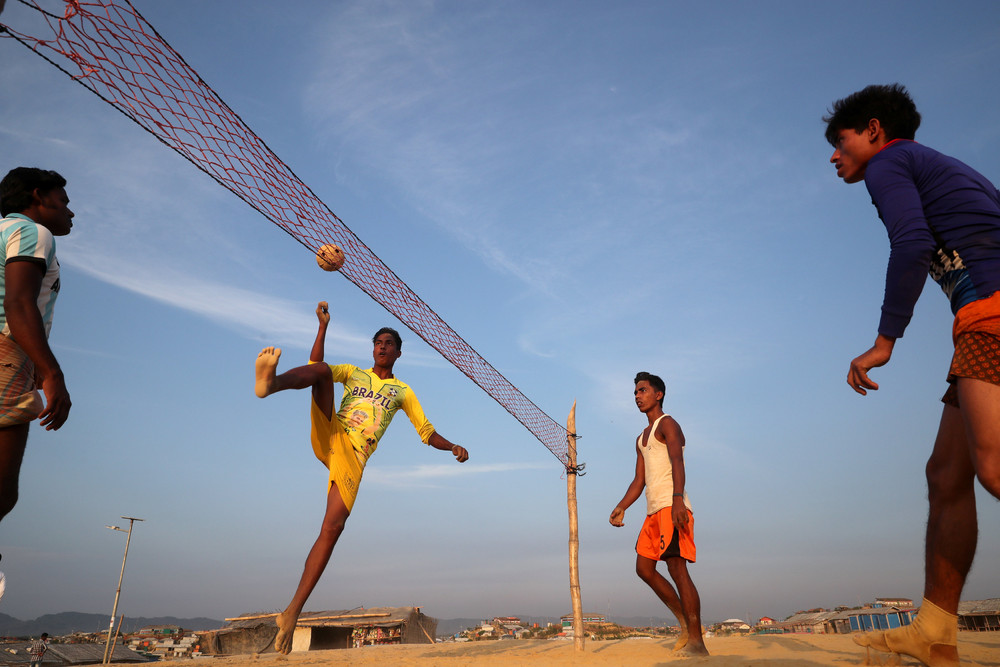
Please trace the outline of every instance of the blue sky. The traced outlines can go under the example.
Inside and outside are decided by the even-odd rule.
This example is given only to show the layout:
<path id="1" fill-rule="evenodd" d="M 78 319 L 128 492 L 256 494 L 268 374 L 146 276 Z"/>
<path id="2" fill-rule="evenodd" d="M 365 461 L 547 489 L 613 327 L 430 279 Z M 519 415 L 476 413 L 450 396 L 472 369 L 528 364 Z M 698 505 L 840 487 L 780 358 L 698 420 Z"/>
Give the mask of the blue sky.
<path id="1" fill-rule="evenodd" d="M 561 423 L 577 400 L 580 459 L 588 465 L 579 485 L 582 595 L 587 611 L 665 618 L 663 607 L 634 574 L 634 541 L 645 507 L 640 499 L 617 530 L 606 520 L 634 474 L 634 438 L 645 422 L 632 403 L 632 378 L 638 369 L 661 373 L 668 385 L 665 406 L 686 432 L 688 487 L 695 510 L 699 560 L 692 570 L 707 621 L 862 603 L 881 595 L 920 598 L 926 493 L 922 470 L 937 426 L 950 351 L 950 315 L 945 297 L 930 283 L 890 365 L 874 373 L 882 389 L 862 399 L 844 383 L 849 361 L 875 340 L 888 242 L 864 188 L 837 181 L 820 119 L 833 101 L 870 83 L 904 82 L 925 117 L 917 138 L 1000 180 L 1000 47 L 997 4 L 728 2 L 214 2 L 137 0 L 134 5 L 291 169 L 451 326 L 543 410 Z M 133 533 L 120 614 L 227 617 L 285 607 L 322 518 L 326 476 L 308 446 L 308 395 L 291 391 L 262 401 L 252 395 L 253 360 L 265 344 L 283 347 L 282 367 L 305 360 L 315 332 L 315 303 L 332 302 L 327 360 L 369 365 L 371 332 L 398 322 L 340 275 L 320 272 L 308 250 L 80 86 L 11 40 L 0 40 L 0 151 L 8 168 L 24 164 L 56 169 L 68 179 L 76 227 L 58 246 L 64 280 L 51 337 L 75 404 L 61 432 L 31 431 L 17 509 L 0 526 L 1 566 L 9 581 L 0 612 L 24 619 L 62 611 L 111 612 L 125 537 L 104 527 L 125 515 L 145 518 Z M 471 451 L 464 466 L 423 445 L 402 416 L 370 461 L 355 511 L 307 610 L 415 604 L 438 618 L 569 612 L 565 479 L 559 462 L 505 411 L 409 331 L 396 372 L 413 386 L 439 432 Z M 964 597 L 1000 597 L 997 502 L 980 493 L 980 550 Z M 12 1 L 0 20 L 21 31 L 38 24 L 33 12 Z"/>

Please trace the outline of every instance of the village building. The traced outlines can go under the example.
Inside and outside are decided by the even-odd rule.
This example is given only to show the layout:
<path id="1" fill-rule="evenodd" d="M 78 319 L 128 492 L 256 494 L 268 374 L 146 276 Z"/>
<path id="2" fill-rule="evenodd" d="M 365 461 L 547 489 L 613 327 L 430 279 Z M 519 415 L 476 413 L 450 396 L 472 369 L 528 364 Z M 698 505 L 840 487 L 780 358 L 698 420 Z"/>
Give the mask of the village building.
<path id="1" fill-rule="evenodd" d="M 750 632 L 750 625 L 740 619 L 735 618 L 731 618 L 720 623 L 718 627 L 720 631 L 729 632 Z"/>
<path id="2" fill-rule="evenodd" d="M 391 644 L 433 643 L 438 620 L 422 614 L 419 607 L 377 607 L 365 609 L 334 611 L 308 612 L 301 614 L 293 635 L 292 651 L 322 650 Z M 235 655 L 274 652 L 274 640 L 277 633 L 276 614 L 248 615 L 227 619 L 228 627 L 200 634 L 202 651 L 210 655 Z"/>
<path id="3" fill-rule="evenodd" d="M 911 624 L 917 610 L 911 608 L 881 607 L 875 607 L 856 610 L 850 610 L 844 613 L 848 615 L 850 626 L 850 632 L 859 631 L 865 632 L 875 630 L 888 630 Z"/>
<path id="4" fill-rule="evenodd" d="M 991 598 L 983 600 L 960 602 L 958 609 L 960 629 L 976 631 L 1000 631 L 1000 598 Z"/>
<path id="5" fill-rule="evenodd" d="M 876 597 L 872 605 L 873 607 L 878 608 L 885 607 L 908 608 L 913 608 L 913 600 L 909 598 Z"/>
<path id="6" fill-rule="evenodd" d="M 583 623 L 606 623 L 607 621 L 605 614 L 589 613 L 582 613 L 582 619 Z M 573 621 L 573 614 L 568 614 L 560 617 L 561 624 L 564 629 L 572 629 Z"/>

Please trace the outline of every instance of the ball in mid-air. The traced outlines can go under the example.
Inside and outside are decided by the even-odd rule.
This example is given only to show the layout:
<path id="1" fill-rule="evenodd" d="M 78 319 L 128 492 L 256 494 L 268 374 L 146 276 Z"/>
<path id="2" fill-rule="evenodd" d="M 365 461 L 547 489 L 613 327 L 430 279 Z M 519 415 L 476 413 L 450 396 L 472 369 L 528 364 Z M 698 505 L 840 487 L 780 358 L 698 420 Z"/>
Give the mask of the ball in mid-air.
<path id="1" fill-rule="evenodd" d="M 325 244 L 318 251 L 316 257 L 317 264 L 325 271 L 337 271 L 342 267 L 346 259 L 344 254 L 340 247 L 335 244 Z"/>

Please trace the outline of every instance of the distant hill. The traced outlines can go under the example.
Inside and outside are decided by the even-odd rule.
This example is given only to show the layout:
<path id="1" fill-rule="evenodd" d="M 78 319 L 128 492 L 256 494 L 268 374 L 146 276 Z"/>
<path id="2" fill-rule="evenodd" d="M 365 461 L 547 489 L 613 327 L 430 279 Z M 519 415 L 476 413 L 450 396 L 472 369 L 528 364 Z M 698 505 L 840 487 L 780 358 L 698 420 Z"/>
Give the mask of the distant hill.
<path id="1" fill-rule="evenodd" d="M 37 636 L 44 632 L 54 636 L 68 635 L 77 632 L 107 632 L 110 618 L 109 614 L 95 614 L 75 612 L 63 612 L 56 614 L 47 614 L 33 620 L 23 621 L 8 615 L 0 613 L 0 636 L 16 637 L 29 636 Z M 208 618 L 142 617 L 130 618 L 126 616 L 122 626 L 122 632 L 133 632 L 149 625 L 175 625 L 188 630 L 208 630 L 221 628 L 226 624 L 222 621 Z"/>

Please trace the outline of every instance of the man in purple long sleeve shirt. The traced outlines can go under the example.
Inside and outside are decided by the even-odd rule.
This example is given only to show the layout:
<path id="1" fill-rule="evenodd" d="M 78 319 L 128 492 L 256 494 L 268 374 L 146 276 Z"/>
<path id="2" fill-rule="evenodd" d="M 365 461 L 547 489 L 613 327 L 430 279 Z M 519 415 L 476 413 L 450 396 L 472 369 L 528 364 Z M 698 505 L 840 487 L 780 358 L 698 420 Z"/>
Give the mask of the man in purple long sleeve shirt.
<path id="1" fill-rule="evenodd" d="M 912 141 L 921 119 L 911 98 L 900 84 L 871 86 L 836 102 L 827 121 L 826 137 L 835 149 L 830 159 L 846 184 L 864 181 L 889 235 L 891 248 L 881 318 L 875 345 L 851 362 L 847 383 L 860 394 L 879 389 L 867 372 L 889 362 L 896 339 L 902 337 L 929 272 L 949 297 L 954 317 L 955 354 L 948 374 L 949 387 L 935 445 L 926 469 L 930 507 L 926 539 L 924 599 L 915 623 L 897 629 L 867 633 L 854 638 L 859 645 L 914 656 L 929 666 L 957 666 L 957 606 L 975 554 L 978 531 L 974 487 L 976 478 L 994 496 L 1000 499 L 1000 194 L 990 181 L 963 163 Z"/>

